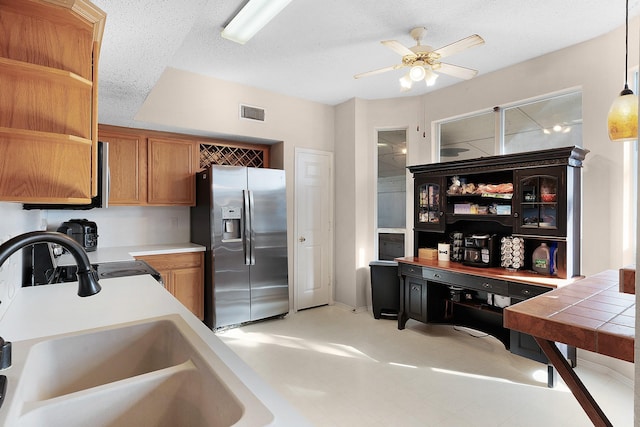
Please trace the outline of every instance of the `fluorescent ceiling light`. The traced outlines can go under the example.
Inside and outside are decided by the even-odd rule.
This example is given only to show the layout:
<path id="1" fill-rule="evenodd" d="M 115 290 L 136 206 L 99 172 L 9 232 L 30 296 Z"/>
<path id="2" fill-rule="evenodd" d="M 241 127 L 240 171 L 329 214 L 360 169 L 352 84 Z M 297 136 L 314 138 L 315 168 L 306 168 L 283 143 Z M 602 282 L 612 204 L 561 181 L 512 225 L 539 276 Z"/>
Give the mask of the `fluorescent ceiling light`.
<path id="1" fill-rule="evenodd" d="M 250 0 L 237 14 L 221 33 L 222 37 L 231 40 L 240 44 L 244 44 L 249 40 L 272 19 L 289 4 L 291 0 Z"/>

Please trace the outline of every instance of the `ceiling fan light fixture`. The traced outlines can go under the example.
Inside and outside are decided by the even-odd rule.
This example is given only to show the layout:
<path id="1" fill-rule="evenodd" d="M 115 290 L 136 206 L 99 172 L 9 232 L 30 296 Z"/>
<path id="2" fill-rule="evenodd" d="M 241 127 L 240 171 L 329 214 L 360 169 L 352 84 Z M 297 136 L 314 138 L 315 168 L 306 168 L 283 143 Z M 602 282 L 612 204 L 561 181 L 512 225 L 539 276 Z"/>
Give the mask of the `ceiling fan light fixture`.
<path id="1" fill-rule="evenodd" d="M 638 98 L 628 87 L 628 30 L 629 24 L 628 22 L 629 4 L 628 0 L 626 0 L 625 31 L 625 85 L 619 97 L 614 100 L 610 108 L 607 119 L 609 139 L 614 142 L 632 141 L 637 139 L 638 131 Z"/>
<path id="2" fill-rule="evenodd" d="M 401 91 L 407 91 L 411 89 L 413 82 L 408 72 L 407 74 L 400 78 L 399 80 L 401 88 Z"/>
<path id="3" fill-rule="evenodd" d="M 427 86 L 430 87 L 434 85 L 439 75 L 435 73 L 429 68 L 428 68 L 426 69 L 425 70 L 425 81 Z"/>
<path id="4" fill-rule="evenodd" d="M 424 67 L 422 66 L 414 66 L 410 69 L 409 73 L 410 79 L 415 82 L 416 82 L 420 81 L 424 79 L 426 75 L 426 71 Z"/>
<path id="5" fill-rule="evenodd" d="M 222 37 L 240 44 L 244 44 L 249 40 L 289 4 L 292 0 L 249 0 L 224 29 L 221 34 Z"/>

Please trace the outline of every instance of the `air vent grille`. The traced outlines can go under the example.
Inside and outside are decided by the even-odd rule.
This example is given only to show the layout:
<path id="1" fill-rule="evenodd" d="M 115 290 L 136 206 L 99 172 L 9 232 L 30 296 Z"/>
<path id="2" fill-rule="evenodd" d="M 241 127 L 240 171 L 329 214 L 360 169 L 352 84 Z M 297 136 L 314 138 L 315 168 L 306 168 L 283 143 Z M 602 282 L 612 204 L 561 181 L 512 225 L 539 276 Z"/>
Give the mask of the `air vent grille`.
<path id="1" fill-rule="evenodd" d="M 240 117 L 245 119 L 263 122 L 265 121 L 265 110 L 262 108 L 245 105 L 240 105 Z"/>

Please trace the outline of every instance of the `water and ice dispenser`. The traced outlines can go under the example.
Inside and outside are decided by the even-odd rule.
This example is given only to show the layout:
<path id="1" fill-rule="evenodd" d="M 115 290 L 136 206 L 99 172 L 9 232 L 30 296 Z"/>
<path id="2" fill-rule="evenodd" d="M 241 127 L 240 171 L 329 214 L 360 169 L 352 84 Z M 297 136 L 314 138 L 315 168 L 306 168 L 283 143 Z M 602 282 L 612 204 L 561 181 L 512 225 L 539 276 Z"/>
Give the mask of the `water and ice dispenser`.
<path id="1" fill-rule="evenodd" d="M 226 206 L 222 208 L 222 241 L 228 241 L 239 240 L 242 238 L 241 231 L 242 207 L 237 207 Z"/>

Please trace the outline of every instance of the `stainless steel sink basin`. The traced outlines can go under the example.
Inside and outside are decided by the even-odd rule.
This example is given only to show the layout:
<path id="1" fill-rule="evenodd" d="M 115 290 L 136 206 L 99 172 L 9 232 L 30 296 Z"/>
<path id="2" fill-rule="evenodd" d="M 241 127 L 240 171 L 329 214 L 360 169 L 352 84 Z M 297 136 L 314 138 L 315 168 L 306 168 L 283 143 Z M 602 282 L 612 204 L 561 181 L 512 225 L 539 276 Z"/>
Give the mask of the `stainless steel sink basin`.
<path id="1" fill-rule="evenodd" d="M 16 383 L 10 379 L 4 406 L 1 412 L 7 411 L 3 425 L 28 426 L 56 425 L 73 426 L 243 426 L 266 425 L 273 421 L 273 415 L 222 362 L 180 316 L 175 315 L 63 336 L 14 343 L 14 363 L 12 376 L 18 379 Z"/>

